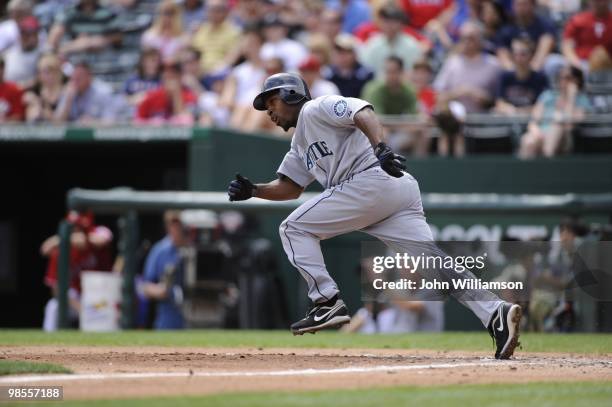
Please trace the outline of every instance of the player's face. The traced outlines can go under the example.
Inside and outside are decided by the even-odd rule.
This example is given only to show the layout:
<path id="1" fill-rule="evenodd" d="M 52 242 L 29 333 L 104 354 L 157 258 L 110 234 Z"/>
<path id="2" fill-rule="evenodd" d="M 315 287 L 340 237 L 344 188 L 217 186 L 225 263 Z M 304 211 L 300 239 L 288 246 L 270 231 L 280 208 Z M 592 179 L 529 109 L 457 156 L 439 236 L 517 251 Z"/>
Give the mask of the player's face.
<path id="1" fill-rule="evenodd" d="M 283 102 L 278 93 L 269 96 L 266 100 L 266 105 L 267 113 L 272 121 L 278 126 L 287 131 L 296 124 L 295 109 Z"/>

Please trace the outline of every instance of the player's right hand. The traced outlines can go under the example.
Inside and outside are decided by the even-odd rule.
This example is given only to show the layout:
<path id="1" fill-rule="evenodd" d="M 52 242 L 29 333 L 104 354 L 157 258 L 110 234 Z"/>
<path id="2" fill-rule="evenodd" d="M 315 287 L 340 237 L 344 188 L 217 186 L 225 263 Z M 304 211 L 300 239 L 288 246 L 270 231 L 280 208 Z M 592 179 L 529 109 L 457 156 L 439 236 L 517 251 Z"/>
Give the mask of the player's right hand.
<path id="1" fill-rule="evenodd" d="M 249 199 L 253 196 L 253 191 L 257 188 L 249 179 L 244 177 L 237 173 L 236 175 L 236 179 L 231 182 L 228 188 L 228 195 L 230 201 L 241 201 Z"/>
<path id="2" fill-rule="evenodd" d="M 407 170 L 406 166 L 402 163 L 407 160 L 402 156 L 394 153 L 390 147 L 385 144 L 386 143 L 381 142 L 376 146 L 375 150 L 375 154 L 378 159 L 380 163 L 381 168 L 390 175 L 394 177 L 399 178 L 404 175 L 402 171 Z"/>

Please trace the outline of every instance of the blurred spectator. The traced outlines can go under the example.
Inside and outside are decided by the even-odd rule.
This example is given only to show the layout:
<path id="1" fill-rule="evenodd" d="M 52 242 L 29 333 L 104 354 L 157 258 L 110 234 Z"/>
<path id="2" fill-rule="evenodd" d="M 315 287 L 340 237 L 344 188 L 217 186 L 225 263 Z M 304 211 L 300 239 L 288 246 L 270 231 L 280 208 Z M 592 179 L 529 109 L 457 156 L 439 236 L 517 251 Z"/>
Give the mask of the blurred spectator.
<path id="1" fill-rule="evenodd" d="M 37 17 L 42 28 L 46 31 L 51 27 L 57 14 L 64 12 L 65 9 L 72 7 L 76 4 L 78 0 L 46 0 L 42 1 L 38 1 L 33 10 L 33 15 Z"/>
<path id="2" fill-rule="evenodd" d="M 404 81 L 405 73 L 402 59 L 395 56 L 391 56 L 386 59 L 385 68 L 385 74 L 383 79 L 375 79 L 367 83 L 363 90 L 362 98 L 366 100 L 372 104 L 377 114 L 382 115 L 391 115 L 416 114 L 416 96 L 414 91 L 410 85 Z M 415 144 L 422 144 L 422 133 L 412 132 L 415 129 L 412 123 L 404 124 L 385 124 L 384 129 L 390 144 L 393 148 L 404 151 L 415 147 Z"/>
<path id="3" fill-rule="evenodd" d="M 147 92 L 143 100 L 138 106 L 136 114 L 136 123 L 144 124 L 142 123 L 161 125 L 165 124 L 184 125 L 192 125 L 195 119 L 194 115 L 197 104 L 197 96 L 189 89 L 182 85 L 181 80 L 181 69 L 179 64 L 166 64 L 163 69 L 161 86 L 157 89 Z"/>
<path id="4" fill-rule="evenodd" d="M 202 22 L 206 20 L 206 11 L 202 0 L 183 0 L 182 5 L 183 27 L 183 31 L 187 33 L 194 33 L 198 28 Z"/>
<path id="5" fill-rule="evenodd" d="M 543 17 L 536 14 L 536 0 L 513 0 L 514 21 L 501 28 L 499 35 L 497 55 L 503 67 L 508 70 L 512 69 L 513 65 L 511 54 L 511 44 L 513 39 L 523 37 L 528 37 L 535 45 L 535 50 L 531 63 L 532 69 L 538 71 L 544 69 L 546 63 L 554 65 L 555 61 L 554 57 L 547 62 L 547 59 L 553 50 L 555 45 L 555 28 L 551 21 Z M 554 67 L 547 67 L 547 71 L 554 72 Z"/>
<path id="6" fill-rule="evenodd" d="M 181 10 L 177 3 L 172 0 L 162 0 L 158 6 L 158 13 L 153 23 L 152 27 L 145 31 L 141 38 L 141 45 L 142 49 L 153 48 L 160 50 L 163 62 L 173 62 L 178 56 L 181 49 L 187 45 L 187 38 L 183 32 Z"/>
<path id="7" fill-rule="evenodd" d="M 495 0 L 483 0 L 481 7 L 481 19 L 483 26 L 483 50 L 490 54 L 496 55 L 497 51 L 497 41 L 500 29 L 507 24 L 507 17 L 502 4 Z"/>
<path id="8" fill-rule="evenodd" d="M 547 157 L 552 157 L 561 153 L 567 153 L 570 149 L 570 134 L 575 122 L 581 120 L 590 108 L 590 103 L 588 98 L 582 90 L 584 85 L 584 78 L 581 70 L 573 66 L 564 66 L 558 74 L 557 88 L 544 91 L 539 97 L 532 111 L 531 119 L 528 125 L 528 132 L 522 136 L 519 156 L 524 159 L 533 158 L 540 155 Z"/>
<path id="9" fill-rule="evenodd" d="M 15 121 L 23 121 L 25 116 L 25 107 L 23 103 L 23 91 L 15 84 L 4 80 L 5 63 L 3 58 L 0 57 L 0 123 L 3 123 Z"/>
<path id="10" fill-rule="evenodd" d="M 560 331 L 565 332 L 574 330 L 576 314 L 573 307 L 571 289 L 568 293 L 566 289 L 575 279 L 578 271 L 575 266 L 581 262 L 576 259 L 578 249 L 583 240 L 584 236 L 588 234 L 588 227 L 576 218 L 566 218 L 559 224 L 558 242 L 554 236 L 551 240 L 553 244 L 547 258 L 548 262 L 547 267 L 540 267 L 531 279 L 532 288 L 528 310 L 528 325 L 530 330 L 538 332 L 543 331 Z"/>
<path id="11" fill-rule="evenodd" d="M 80 214 L 72 210 L 67 216 L 66 220 L 72 224 L 70 239 L 69 268 L 69 289 L 68 293 L 69 307 L 69 316 L 72 323 L 76 323 L 80 308 L 81 272 L 86 270 L 105 271 L 112 271 L 112 245 L 113 235 L 107 227 L 95 225 L 92 213 Z M 58 235 L 53 235 L 43 242 L 40 249 L 41 255 L 49 259 L 44 281 L 51 290 L 52 297 L 47 303 L 45 307 L 43 326 L 44 331 L 54 331 L 58 329 L 58 316 L 59 304 L 57 299 L 58 293 L 58 282 L 59 248 L 60 240 Z"/>
<path id="12" fill-rule="evenodd" d="M 180 249 L 188 244 L 188 240 L 185 228 L 180 220 L 180 211 L 166 211 L 163 216 L 167 235 L 153 246 L 147 257 L 144 269 L 144 278 L 145 282 L 143 288 L 144 295 L 148 298 L 157 301 L 156 313 L 154 324 L 154 329 L 184 329 L 184 320 L 181 308 L 183 298 L 184 266 L 180 253 Z"/>
<path id="13" fill-rule="evenodd" d="M 612 15 L 609 0 L 589 0 L 590 9 L 581 13 L 572 16 L 567 23 L 563 34 L 562 49 L 563 54 L 567 61 L 574 66 L 583 69 L 587 68 L 589 59 L 595 51 L 607 53 L 608 59 L 612 59 Z"/>
<path id="14" fill-rule="evenodd" d="M 99 0 L 79 0 L 75 6 L 67 9 L 56 16 L 54 24 L 49 33 L 48 42 L 51 49 L 56 50 L 63 55 L 82 52 L 98 51 L 110 46 L 119 44 L 121 40 L 121 34 L 117 25 L 117 16 L 108 8 L 99 4 Z M 68 40 L 62 43 L 64 36 L 69 36 Z"/>
<path id="15" fill-rule="evenodd" d="M 313 99 L 321 96 L 330 95 L 339 95 L 340 92 L 335 84 L 321 77 L 321 61 L 315 56 L 310 54 L 299 66 L 299 70 L 300 74 L 308 86 L 308 88 Z"/>
<path id="16" fill-rule="evenodd" d="M 512 40 L 512 55 L 514 70 L 503 72 L 500 78 L 496 94 L 496 99 L 495 111 L 504 115 L 530 114 L 533 106 L 541 93 L 548 88 L 548 81 L 547 76 L 531 68 L 531 59 L 533 55 L 533 44 L 528 38 L 521 38 Z"/>
<path id="17" fill-rule="evenodd" d="M 311 35 L 322 35 L 328 38 L 334 38 L 328 36 L 323 29 L 322 17 L 324 12 L 329 10 L 325 8 L 324 3 L 318 0 L 309 0 L 311 1 L 299 2 L 302 7 L 300 14 L 302 29 L 294 38 L 303 44 L 306 44 Z"/>
<path id="18" fill-rule="evenodd" d="M 410 77 L 410 81 L 416 93 L 418 103 L 417 107 L 418 113 L 425 116 L 429 116 L 433 113 L 436 106 L 437 98 L 436 91 L 431 86 L 433 75 L 433 70 L 427 59 L 422 59 L 414 63 Z"/>
<path id="19" fill-rule="evenodd" d="M 394 301 L 390 304 L 377 304 L 367 303 L 352 316 L 350 324 L 346 325 L 342 328 L 342 332 L 369 334 L 393 334 L 419 332 L 441 332 L 444 328 L 444 303 L 441 301 Z"/>
<path id="20" fill-rule="evenodd" d="M 381 26 L 384 22 L 384 18 L 381 18 L 381 10 L 390 3 L 386 2 L 378 2 L 378 5 L 374 7 L 374 20 L 362 24 L 354 31 L 353 35 L 361 42 L 365 42 L 375 35 L 381 32 Z M 403 26 L 403 32 L 417 40 L 425 52 L 429 51 L 432 47 L 432 43 L 426 35 L 422 34 L 419 30 L 412 27 L 407 19 L 408 23 Z"/>
<path id="21" fill-rule="evenodd" d="M 262 47 L 261 52 L 261 58 L 265 60 L 273 58 L 282 58 L 286 70 L 293 71 L 297 69 L 299 64 L 306 58 L 308 54 L 306 49 L 303 45 L 296 41 L 288 38 L 288 28 L 282 20 L 277 15 L 268 15 L 264 18 L 263 25 L 263 33 L 266 41 Z"/>
<path id="22" fill-rule="evenodd" d="M 10 47 L 18 43 L 19 37 L 19 31 L 18 24 L 21 19 L 32 14 L 33 0 L 10 0 L 7 5 L 8 19 L 4 21 L 0 22 L 0 52 L 3 52 Z"/>
<path id="23" fill-rule="evenodd" d="M 424 30 L 439 42 L 442 50 L 451 51 L 456 42 L 460 40 L 460 32 L 461 28 L 465 23 L 470 22 L 482 25 L 481 17 L 482 13 L 482 0 L 455 0 L 453 5 L 445 10 L 437 17 L 429 21 Z"/>
<path id="24" fill-rule="evenodd" d="M 361 264 L 356 271 L 362 273 L 360 277 L 366 279 L 363 294 L 367 299 L 362 307 L 353 315 L 350 324 L 341 327 L 343 332 L 368 334 L 381 333 L 385 334 L 394 333 L 402 333 L 423 331 L 430 332 L 437 332 L 443 330 L 444 320 L 444 307 L 442 301 L 416 300 L 421 297 L 418 293 L 412 293 L 413 297 L 408 296 L 404 293 L 399 295 L 388 291 L 384 292 L 373 290 L 371 282 L 377 274 L 371 272 L 372 256 L 361 259 Z M 408 274 L 408 278 L 416 278 L 416 274 Z"/>
<path id="25" fill-rule="evenodd" d="M 201 53 L 201 60 L 202 72 L 207 73 L 212 73 L 231 65 L 234 61 L 227 58 L 231 56 L 230 50 L 234 49 L 240 37 L 240 31 L 228 18 L 229 7 L 226 0 L 208 0 L 206 3 L 206 11 L 208 20 L 201 25 L 194 35 L 191 45 Z"/>
<path id="26" fill-rule="evenodd" d="M 342 32 L 352 34 L 358 26 L 371 20 L 371 15 L 370 6 L 366 0 L 326 0 L 326 6 L 333 10 L 338 10 L 342 16 Z"/>
<path id="27" fill-rule="evenodd" d="M 19 22 L 19 41 L 8 49 L 4 54 L 5 64 L 5 80 L 15 82 L 23 88 L 33 85 L 36 77 L 36 68 L 38 60 L 41 54 L 41 49 L 39 45 L 39 25 L 37 19 L 32 16 L 23 17 Z"/>
<path id="28" fill-rule="evenodd" d="M 414 155 L 422 157 L 429 154 L 431 140 L 430 135 L 432 124 L 431 119 L 436 107 L 437 101 L 437 94 L 431 85 L 433 74 L 433 70 L 427 59 L 422 59 L 414 63 L 410 76 L 410 82 L 416 93 L 417 99 L 417 112 L 419 116 L 418 120 L 408 128 L 410 137 L 406 138 L 404 142 L 397 147 L 404 151 L 411 150 Z"/>
<path id="29" fill-rule="evenodd" d="M 254 110 L 252 107 L 253 98 L 260 92 L 262 83 L 266 76 L 261 58 L 263 41 L 264 40 L 260 31 L 255 27 L 247 27 L 243 36 L 240 41 L 241 55 L 244 57 L 245 61 L 235 67 L 227 77 L 220 101 L 220 107 L 228 110 L 231 114 L 230 125 L 232 128 L 245 130 L 254 124 L 248 119 Z"/>
<path id="30" fill-rule="evenodd" d="M 554 21 L 558 23 L 561 23 L 567 20 L 568 17 L 580 11 L 581 5 L 581 0 L 537 0 L 538 6 L 545 10 L 549 17 Z"/>
<path id="31" fill-rule="evenodd" d="M 499 292 L 500 297 L 509 302 L 518 303 L 523 307 L 527 308 L 526 303 L 533 288 L 533 281 L 538 272 L 539 265 L 536 261 L 536 256 L 538 248 L 535 241 L 522 241 L 518 239 L 507 238 L 501 242 L 500 250 L 506 260 L 503 268 L 500 274 L 491 280 L 501 282 L 520 282 L 524 284 L 524 290 L 516 290 L 506 289 Z"/>
<path id="32" fill-rule="evenodd" d="M 107 84 L 95 78 L 92 73 L 89 65 L 85 62 L 78 62 L 74 67 L 71 77 L 66 85 L 59 102 L 54 115 L 54 120 L 59 123 L 68 122 L 77 122 L 83 124 L 94 124 L 109 123 L 113 121 L 115 115 L 112 88 Z"/>
<path id="33" fill-rule="evenodd" d="M 385 70 L 386 59 L 391 55 L 395 55 L 401 58 L 406 69 L 411 69 L 414 62 L 422 56 L 423 49 L 417 40 L 403 32 L 403 26 L 406 22 L 406 18 L 402 10 L 392 6 L 381 8 L 379 15 L 381 21 L 380 26 L 382 33 L 372 37 L 362 46 L 359 58 L 361 63 L 374 71 L 377 77 L 382 77 Z"/>
<path id="34" fill-rule="evenodd" d="M 140 0 L 105 0 L 104 4 L 110 8 L 111 9 L 120 12 L 128 10 L 134 8 Z"/>
<path id="35" fill-rule="evenodd" d="M 399 2 L 406 14 L 410 25 L 415 28 L 421 30 L 425 28 L 427 24 L 438 17 L 452 6 L 453 2 L 452 0 L 431 0 L 427 1 L 417 0 L 400 0 Z"/>
<path id="36" fill-rule="evenodd" d="M 200 63 L 201 59 L 201 53 L 196 49 L 188 46 L 181 54 L 180 63 L 181 61 L 181 81 L 184 87 L 192 92 L 196 97 L 198 101 L 197 105 L 198 123 L 202 126 L 223 125 L 227 124 L 227 114 L 222 113 L 218 106 L 219 94 L 213 91 L 208 91 L 205 86 L 206 82 L 205 77 L 203 76 Z"/>
<path id="37" fill-rule="evenodd" d="M 463 104 L 468 113 L 482 112 L 487 110 L 493 102 L 494 91 L 501 71 L 498 63 L 495 57 L 483 53 L 481 45 L 482 35 L 481 27 L 469 21 L 461 27 L 461 42 L 459 46 L 459 53 L 449 56 L 444 63 L 434 82 L 434 87 L 438 92 L 443 103 L 454 100 Z"/>
<path id="38" fill-rule="evenodd" d="M 324 35 L 320 33 L 317 33 L 310 35 L 305 44 L 309 53 L 318 57 L 320 62 L 323 67 L 331 63 L 331 56 L 333 48 L 333 42 L 328 38 Z"/>
<path id="39" fill-rule="evenodd" d="M 127 97 L 129 103 L 134 106 L 138 105 L 143 99 L 147 92 L 159 87 L 162 67 L 161 55 L 158 49 L 152 48 L 142 50 L 137 67 L 137 71 L 127 79 L 123 85 L 123 92 Z"/>
<path id="40" fill-rule="evenodd" d="M 385 59 L 385 73 L 382 80 L 376 79 L 366 84 L 363 91 L 362 98 L 366 100 L 372 104 L 376 112 L 381 115 L 389 115 L 412 114 L 416 113 L 416 98 L 415 93 L 411 86 L 404 82 L 404 65 L 402 59 L 396 56 L 391 56 Z"/>
<path id="41" fill-rule="evenodd" d="M 37 67 L 37 82 L 25 92 L 23 100 L 27 106 L 26 115 L 26 119 L 29 123 L 40 122 L 52 122 L 54 119 L 55 111 L 59 103 L 62 94 L 64 83 L 64 77 L 61 68 L 61 62 L 58 57 L 52 54 L 48 54 L 42 56 L 38 62 Z"/>
<path id="42" fill-rule="evenodd" d="M 320 19 L 321 17 L 320 31 L 329 38 L 336 38 L 342 31 L 342 15 L 338 10 L 326 9 L 321 13 Z"/>
<path id="43" fill-rule="evenodd" d="M 340 94 L 346 97 L 360 97 L 363 88 L 367 82 L 373 79 L 373 72 L 363 66 L 357 61 L 356 48 L 356 42 L 351 35 L 341 34 L 334 40 L 334 49 L 332 57 L 332 64 L 328 67 L 324 69 L 324 78 L 332 82 L 338 87 Z"/>
<path id="44" fill-rule="evenodd" d="M 265 6 L 266 0 L 238 0 L 237 3 L 232 11 L 232 18 L 239 26 L 244 27 L 251 26 L 258 23 L 262 19 L 266 12 L 266 8 Z"/>
<path id="45" fill-rule="evenodd" d="M 282 136 L 290 136 L 291 133 L 286 132 L 272 122 L 266 111 L 258 111 L 254 109 L 250 109 L 247 118 L 248 124 L 243 124 L 243 130 L 248 131 L 262 131 L 275 134 Z M 282 59 L 278 58 L 273 58 L 263 62 L 264 72 L 265 70 L 264 78 L 285 71 Z M 263 83 L 263 78 L 261 80 Z"/>
<path id="46" fill-rule="evenodd" d="M 205 92 L 204 75 L 203 75 L 200 63 L 202 56 L 201 52 L 197 49 L 192 47 L 187 47 L 180 54 L 179 59 L 181 66 L 181 81 L 184 87 L 188 89 L 197 96 Z"/>

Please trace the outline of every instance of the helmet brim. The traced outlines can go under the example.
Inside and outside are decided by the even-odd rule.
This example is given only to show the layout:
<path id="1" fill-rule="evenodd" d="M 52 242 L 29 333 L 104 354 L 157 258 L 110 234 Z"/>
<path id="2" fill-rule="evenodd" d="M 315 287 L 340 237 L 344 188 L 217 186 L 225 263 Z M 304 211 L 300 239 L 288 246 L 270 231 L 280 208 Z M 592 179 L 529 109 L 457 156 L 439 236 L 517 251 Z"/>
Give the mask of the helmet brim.
<path id="1" fill-rule="evenodd" d="M 266 105 L 266 100 L 268 96 L 276 92 L 279 92 L 282 87 L 283 86 L 277 86 L 279 87 L 274 87 L 261 92 L 255 98 L 253 102 L 253 106 L 256 110 L 263 111 L 267 110 Z"/>
<path id="2" fill-rule="evenodd" d="M 253 101 L 253 106 L 256 110 L 261 111 L 265 111 L 266 109 L 265 100 L 266 102 L 266 97 L 273 92 L 272 90 L 268 90 L 258 94 Z"/>

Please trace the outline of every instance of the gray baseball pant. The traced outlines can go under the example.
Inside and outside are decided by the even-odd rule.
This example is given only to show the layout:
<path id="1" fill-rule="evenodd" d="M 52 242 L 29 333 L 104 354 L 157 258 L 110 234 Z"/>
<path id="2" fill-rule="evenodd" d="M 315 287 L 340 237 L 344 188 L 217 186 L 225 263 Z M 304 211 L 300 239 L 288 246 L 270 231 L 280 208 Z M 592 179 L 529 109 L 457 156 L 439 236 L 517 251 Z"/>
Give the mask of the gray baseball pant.
<path id="1" fill-rule="evenodd" d="M 337 285 L 330 275 L 326 268 L 319 241 L 354 231 L 361 231 L 379 239 L 396 252 L 414 252 L 414 242 L 433 242 L 433 237 L 424 215 L 418 183 L 411 175 L 406 173 L 403 177 L 395 178 L 386 173 L 378 166 L 354 175 L 343 182 L 327 189 L 317 196 L 307 201 L 291 213 L 280 225 L 279 231 L 285 251 L 292 265 L 297 268 L 308 284 L 309 298 L 315 303 L 325 301 L 339 292 Z M 488 290 L 467 290 L 460 293 L 450 293 L 460 302 L 474 312 L 486 327 L 492 315 L 503 301 Z M 448 271 L 447 279 L 454 271 Z"/>

